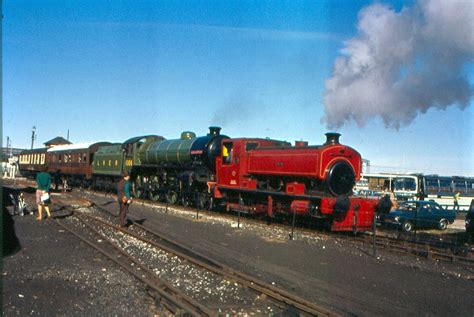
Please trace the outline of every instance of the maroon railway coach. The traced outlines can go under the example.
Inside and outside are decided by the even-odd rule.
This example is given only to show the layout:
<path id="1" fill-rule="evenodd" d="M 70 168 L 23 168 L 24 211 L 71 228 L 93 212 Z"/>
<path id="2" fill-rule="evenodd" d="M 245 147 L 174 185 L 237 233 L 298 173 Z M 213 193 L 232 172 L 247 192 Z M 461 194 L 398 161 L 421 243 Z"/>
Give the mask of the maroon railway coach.
<path id="1" fill-rule="evenodd" d="M 112 143 L 106 142 L 98 142 L 96 143 L 92 143 L 72 144 L 55 146 L 47 150 L 47 156 L 48 172 L 54 174 L 58 174 L 67 179 L 69 184 L 76 185 L 86 186 L 90 185 L 92 177 L 92 166 L 94 154 L 100 146 L 109 145 Z"/>
<path id="2" fill-rule="evenodd" d="M 38 149 L 24 150 L 20 153 L 19 158 L 19 167 L 20 171 L 24 176 L 29 177 L 35 176 L 38 172 L 46 170 L 47 162 L 47 148 L 40 148 Z"/>

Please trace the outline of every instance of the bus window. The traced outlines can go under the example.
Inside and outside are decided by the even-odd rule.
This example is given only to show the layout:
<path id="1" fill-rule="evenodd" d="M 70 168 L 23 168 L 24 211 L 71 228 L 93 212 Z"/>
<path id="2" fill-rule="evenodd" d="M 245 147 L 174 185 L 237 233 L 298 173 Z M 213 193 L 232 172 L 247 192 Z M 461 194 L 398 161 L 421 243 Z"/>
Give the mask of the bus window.
<path id="1" fill-rule="evenodd" d="M 396 178 L 394 181 L 394 190 L 412 191 L 416 191 L 417 187 L 416 184 L 416 180 L 412 178 Z"/>
<path id="2" fill-rule="evenodd" d="M 462 193 L 465 193 L 466 191 L 466 182 L 463 180 L 454 180 L 454 191 L 458 191 Z"/>
<path id="3" fill-rule="evenodd" d="M 439 184 L 440 186 L 439 191 L 442 192 L 450 192 L 452 191 L 451 180 L 452 179 L 439 179 Z"/>
<path id="4" fill-rule="evenodd" d="M 469 180 L 465 183 L 467 184 L 467 188 L 466 192 L 472 194 L 474 194 L 474 180 Z"/>
<path id="5" fill-rule="evenodd" d="M 438 179 L 430 178 L 425 178 L 425 192 L 428 193 L 435 193 L 439 192 L 439 186 Z"/>

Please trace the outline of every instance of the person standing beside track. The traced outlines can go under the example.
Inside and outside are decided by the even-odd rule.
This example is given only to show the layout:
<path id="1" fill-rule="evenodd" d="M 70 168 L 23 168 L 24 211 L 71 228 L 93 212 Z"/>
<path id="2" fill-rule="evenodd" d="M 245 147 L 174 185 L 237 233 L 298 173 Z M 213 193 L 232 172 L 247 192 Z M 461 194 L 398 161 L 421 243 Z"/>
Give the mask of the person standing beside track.
<path id="1" fill-rule="evenodd" d="M 45 171 L 41 171 L 43 172 L 38 173 L 36 179 L 37 186 L 36 195 L 36 200 L 38 208 L 38 215 L 37 220 L 42 220 L 42 209 L 44 205 L 48 218 L 52 217 L 51 216 L 49 208 L 50 199 L 49 196 L 49 192 L 51 184 L 51 176 Z"/>
<path id="2" fill-rule="evenodd" d="M 460 196 L 460 192 L 456 192 L 453 197 L 454 201 L 454 205 L 453 210 L 459 212 L 460 208 L 459 203 Z"/>
<path id="3" fill-rule="evenodd" d="M 130 204 L 132 200 L 131 195 L 131 189 L 130 191 L 131 186 L 129 181 L 131 176 L 125 171 L 122 175 L 122 179 L 119 181 L 117 191 L 117 197 L 120 209 L 119 214 L 119 226 L 123 228 L 127 225 L 126 217 L 128 210 Z"/>

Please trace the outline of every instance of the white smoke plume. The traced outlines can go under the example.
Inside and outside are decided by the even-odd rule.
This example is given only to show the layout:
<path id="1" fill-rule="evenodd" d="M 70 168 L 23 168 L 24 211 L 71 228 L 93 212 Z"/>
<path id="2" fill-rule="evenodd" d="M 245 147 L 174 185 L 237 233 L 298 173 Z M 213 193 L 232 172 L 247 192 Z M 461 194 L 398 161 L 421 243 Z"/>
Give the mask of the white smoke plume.
<path id="1" fill-rule="evenodd" d="M 449 106 L 456 105 L 463 109 L 469 105 L 474 90 L 466 75 L 465 66 L 474 61 L 474 0 L 420 0 L 413 7 L 403 8 L 399 13 L 386 5 L 378 3 L 369 6 L 359 11 L 358 35 L 346 42 L 341 56 L 336 59 L 333 69 L 332 77 L 326 81 L 324 94 L 325 116 L 322 120 L 330 128 L 338 128 L 348 121 L 354 120 L 359 126 L 364 126 L 371 118 L 380 117 L 387 127 L 398 129 L 402 126 L 409 125 L 419 113 L 425 113 L 429 108 L 445 109 Z"/>

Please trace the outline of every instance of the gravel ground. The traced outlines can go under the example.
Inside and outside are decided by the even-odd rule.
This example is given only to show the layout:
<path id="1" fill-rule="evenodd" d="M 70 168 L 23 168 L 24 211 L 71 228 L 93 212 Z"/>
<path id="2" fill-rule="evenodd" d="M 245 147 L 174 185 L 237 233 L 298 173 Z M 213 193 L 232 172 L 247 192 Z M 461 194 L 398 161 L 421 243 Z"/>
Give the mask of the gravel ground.
<path id="1" fill-rule="evenodd" d="M 275 311 L 280 310 L 273 304 L 261 299 L 256 293 L 235 283 L 207 270 L 186 261 L 176 256 L 114 229 L 103 225 L 99 225 L 94 221 L 87 221 L 91 225 L 110 241 L 132 256 L 145 266 L 149 268 L 161 279 L 169 283 L 174 287 L 181 290 L 186 294 L 202 303 L 207 307 L 216 309 L 220 314 L 241 315 L 241 316 L 259 314 L 270 315 Z M 70 218 L 65 221 L 83 227 L 83 225 L 79 224 L 76 218 Z"/>
<path id="2" fill-rule="evenodd" d="M 21 250 L 14 254 L 3 258 L 3 316 L 147 316 L 162 315 L 144 286 L 86 245 L 48 220 L 36 221 L 33 215 L 14 217 L 16 233 L 21 243 Z"/>
<path id="3" fill-rule="evenodd" d="M 210 257 L 285 289 L 346 316 L 473 316 L 474 288 L 474 269 L 457 264 L 448 264 L 380 250 L 378 258 L 372 258 L 370 247 L 357 245 L 335 238 L 297 232 L 295 241 L 288 240 L 289 230 L 244 221 L 242 229 L 235 228 L 235 221 L 223 217 L 203 215 L 196 221 L 195 213 L 174 208 L 167 210 L 146 204 L 133 204 L 130 209 L 130 218 L 142 220 L 144 225 Z M 70 237 L 68 242 L 56 243 L 62 236 L 54 225 L 47 223 L 24 225 L 21 218 L 15 218 L 17 230 L 21 242 L 25 247 L 23 235 L 43 237 L 56 246 L 44 252 L 46 241 L 29 241 L 36 253 L 36 260 L 21 258 L 8 265 L 10 259 L 18 259 L 25 249 L 5 260 L 5 289 L 4 306 L 13 316 L 22 302 L 41 302 L 46 309 L 41 315 L 124 315 L 128 312 L 106 310 L 111 307 L 120 307 L 120 302 L 136 302 L 130 298 L 149 301 L 148 305 L 129 305 L 135 307 L 132 315 L 146 315 L 153 310 L 153 303 L 139 284 L 124 274 L 116 280 L 115 289 L 109 285 L 103 293 L 88 285 L 85 279 L 65 279 L 75 272 L 83 272 L 85 276 L 103 273 L 104 268 L 109 275 L 113 266 L 89 249 Z M 56 289 L 47 285 L 38 288 L 39 293 L 32 293 L 33 286 L 20 289 L 27 277 L 46 271 L 45 267 L 66 273 L 57 284 L 57 297 L 73 294 L 69 299 L 82 298 L 76 305 L 86 305 L 84 313 L 71 303 L 65 304 L 65 300 L 50 304 L 51 296 L 41 295 L 46 288 L 51 292 Z M 134 293 L 125 301 L 121 300 L 119 289 L 125 289 Z M 63 247 L 65 253 L 59 257 L 51 255 Z M 101 202 L 111 201 L 111 197 L 95 196 Z M 44 266 L 25 266 L 25 262 L 38 263 Z M 35 308 L 20 311 L 19 315 L 26 315 Z M 71 263 L 62 265 L 66 253 Z M 53 274 L 51 280 L 59 279 L 62 274 Z M 71 271 L 65 272 L 63 267 L 72 267 Z M 43 232 L 32 233 L 42 227 Z M 15 282 L 8 286 L 8 278 Z M 114 202 L 108 208 L 116 209 Z M 115 268 L 116 274 L 123 273 Z M 89 297 L 91 292 L 97 296 Z M 70 252 L 75 244 L 74 252 Z M 137 296 L 141 292 L 146 295 Z"/>
<path id="4" fill-rule="evenodd" d="M 135 204 L 130 207 L 130 217 L 144 221 L 144 225 L 210 257 L 295 293 L 318 304 L 325 306 L 347 316 L 398 316 L 402 315 L 415 316 L 473 316 L 474 298 L 474 268 L 461 265 L 420 259 L 412 256 L 379 250 L 377 259 L 371 256 L 372 252 L 369 246 L 361 246 L 339 239 L 315 234 L 297 233 L 295 241 L 288 240 L 288 230 L 265 224 L 248 223 L 244 221 L 242 229 L 235 228 L 235 221 L 217 216 L 202 215 L 199 220 L 195 220 L 195 212 L 183 211 L 178 208 L 169 208 L 167 214 L 164 209 L 145 204 Z M 104 202 L 111 199 L 97 196 L 97 200 Z"/>

